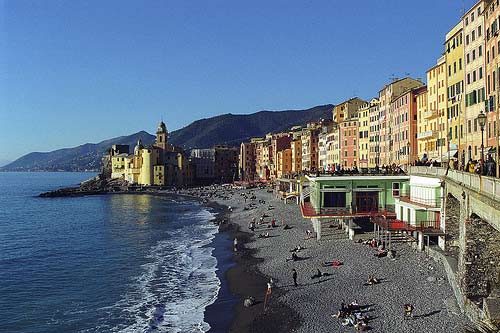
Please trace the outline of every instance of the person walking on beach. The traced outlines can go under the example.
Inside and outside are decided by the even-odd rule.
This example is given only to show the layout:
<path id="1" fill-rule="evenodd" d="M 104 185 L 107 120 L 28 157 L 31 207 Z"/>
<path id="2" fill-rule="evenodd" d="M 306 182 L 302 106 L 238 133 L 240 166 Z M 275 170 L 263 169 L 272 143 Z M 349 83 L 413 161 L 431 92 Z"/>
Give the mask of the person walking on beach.
<path id="1" fill-rule="evenodd" d="M 234 252 L 237 252 L 238 248 L 237 250 L 238 245 L 238 241 L 236 237 L 235 237 L 233 242 L 234 246 Z"/>
<path id="2" fill-rule="evenodd" d="M 294 269 L 292 269 L 293 274 L 292 275 L 294 282 L 294 286 L 296 287 L 298 286 L 297 281 L 297 271 Z"/>

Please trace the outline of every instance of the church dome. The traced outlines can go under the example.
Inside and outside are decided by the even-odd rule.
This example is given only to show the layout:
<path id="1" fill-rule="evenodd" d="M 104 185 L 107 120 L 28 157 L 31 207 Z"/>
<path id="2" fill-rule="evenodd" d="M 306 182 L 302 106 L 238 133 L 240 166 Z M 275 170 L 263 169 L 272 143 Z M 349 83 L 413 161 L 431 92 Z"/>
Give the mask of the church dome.
<path id="1" fill-rule="evenodd" d="M 161 121 L 158 126 L 157 133 L 166 133 L 167 131 L 165 123 L 162 121 Z"/>
<path id="2" fill-rule="evenodd" d="M 140 138 L 137 142 L 137 143 L 134 149 L 134 154 L 137 155 L 138 155 L 140 149 L 143 149 L 144 147 L 142 143 L 142 141 Z"/>

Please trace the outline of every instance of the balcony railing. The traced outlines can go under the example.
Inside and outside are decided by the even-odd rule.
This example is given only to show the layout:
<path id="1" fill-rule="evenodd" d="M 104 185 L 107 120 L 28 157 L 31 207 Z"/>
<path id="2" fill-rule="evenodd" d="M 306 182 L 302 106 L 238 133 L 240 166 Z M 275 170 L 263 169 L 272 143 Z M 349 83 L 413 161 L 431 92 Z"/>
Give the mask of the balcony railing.
<path id="1" fill-rule="evenodd" d="M 446 168 L 438 167 L 416 166 L 410 166 L 410 175 L 425 175 L 437 177 L 446 177 L 465 187 L 491 197 L 495 200 L 500 201 L 500 179 L 494 177 L 482 176 L 476 174 L 450 169 L 446 175 Z"/>
<path id="2" fill-rule="evenodd" d="M 385 230 L 392 231 L 420 231 L 426 233 L 438 233 L 442 232 L 440 228 L 440 220 L 432 221 L 422 221 L 412 224 L 406 221 L 399 220 L 393 219 L 372 219 L 372 222 L 377 224 Z"/>
<path id="3" fill-rule="evenodd" d="M 418 133 L 417 135 L 417 139 L 422 139 L 435 137 L 438 133 L 437 131 L 425 131 L 427 132 Z"/>
<path id="4" fill-rule="evenodd" d="M 425 198 L 412 195 L 405 192 L 399 196 L 399 200 L 410 204 L 426 206 L 427 207 L 440 207 L 441 205 L 442 198 L 441 197 L 429 198 Z"/>

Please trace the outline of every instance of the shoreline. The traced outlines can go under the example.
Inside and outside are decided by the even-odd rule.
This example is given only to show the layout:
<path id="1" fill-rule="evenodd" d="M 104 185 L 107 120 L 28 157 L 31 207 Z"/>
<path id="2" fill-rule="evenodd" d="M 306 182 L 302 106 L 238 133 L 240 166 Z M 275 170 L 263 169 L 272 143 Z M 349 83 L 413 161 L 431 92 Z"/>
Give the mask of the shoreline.
<path id="1" fill-rule="evenodd" d="M 206 307 L 204 321 L 214 328 L 209 332 L 235 332 L 347 332 L 337 319 L 332 317 L 342 302 L 359 301 L 368 311 L 370 332 L 410 331 L 437 332 L 460 332 L 472 327 L 471 322 L 457 310 L 458 306 L 441 264 L 414 250 L 405 243 L 394 245 L 397 255 L 395 259 L 374 257 L 373 249 L 348 239 L 343 231 L 338 230 L 332 221 L 325 229 L 325 236 L 320 240 L 305 238 L 305 231 L 311 227 L 309 221 L 303 218 L 296 205 L 284 203 L 266 191 L 258 189 L 239 190 L 216 187 L 186 189 L 178 192 L 163 191 L 115 192 L 107 194 L 142 194 L 185 197 L 216 210 L 219 222 L 219 239 L 225 238 L 223 252 L 227 258 L 231 256 L 234 263 L 224 274 L 225 279 L 220 278 L 221 288 L 213 304 Z M 414 303 L 417 320 L 401 321 L 401 305 L 409 302 Z M 269 217 L 252 233 L 243 231 L 253 217 L 259 218 L 263 213 Z M 232 307 L 224 303 L 224 296 L 220 293 L 226 283 L 236 300 Z M 269 277 L 273 278 L 273 291 L 268 302 L 268 311 L 264 312 L 263 302 Z M 366 287 L 366 278 L 369 273 L 382 281 L 381 286 Z M 303 248 L 298 255 L 303 259 L 296 262 L 290 261 L 290 250 L 299 245 Z M 338 268 L 321 267 L 321 262 L 339 260 L 344 264 Z M 311 276 L 318 268 L 331 277 L 314 281 Z M 243 301 L 249 295 L 256 299 L 256 304 L 248 308 L 243 306 Z M 298 270 L 298 286 L 292 286 L 291 269 Z M 238 238 L 239 252 L 232 253 L 232 240 Z M 270 238 L 257 239 L 256 235 L 263 232 L 270 233 Z M 256 195 L 255 199 L 242 201 L 244 193 Z M 268 225 L 272 217 L 279 222 L 275 229 Z M 221 316 L 228 330 L 219 330 Z M 292 228 L 283 229 L 284 222 Z M 370 238 L 372 234 L 368 233 L 361 236 Z"/>

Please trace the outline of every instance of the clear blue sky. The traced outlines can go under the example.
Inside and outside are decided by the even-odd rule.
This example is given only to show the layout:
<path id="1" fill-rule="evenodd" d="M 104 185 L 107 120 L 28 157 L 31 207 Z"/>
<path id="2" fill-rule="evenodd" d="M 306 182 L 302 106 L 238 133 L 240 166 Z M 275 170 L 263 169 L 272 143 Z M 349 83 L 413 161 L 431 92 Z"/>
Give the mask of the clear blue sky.
<path id="1" fill-rule="evenodd" d="M 129 134 L 141 130 L 154 131 L 158 121 L 162 116 L 169 130 L 178 129 L 197 119 L 227 113 L 251 113 L 262 109 L 275 110 L 310 107 L 315 105 L 340 102 L 355 95 L 365 98 L 373 97 L 392 75 L 401 77 L 408 73 L 414 77 L 425 78 L 425 70 L 434 64 L 441 53 L 445 34 L 460 18 L 463 7 L 468 9 L 475 1 L 387 1 L 379 0 L 349 1 L 283 1 L 262 0 L 246 1 L 212 0 L 126 1 L 0 0 L 0 164 L 32 151 L 47 151 Z"/>

